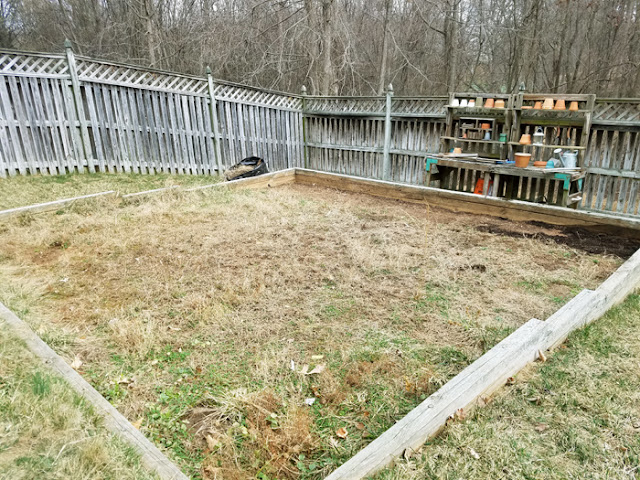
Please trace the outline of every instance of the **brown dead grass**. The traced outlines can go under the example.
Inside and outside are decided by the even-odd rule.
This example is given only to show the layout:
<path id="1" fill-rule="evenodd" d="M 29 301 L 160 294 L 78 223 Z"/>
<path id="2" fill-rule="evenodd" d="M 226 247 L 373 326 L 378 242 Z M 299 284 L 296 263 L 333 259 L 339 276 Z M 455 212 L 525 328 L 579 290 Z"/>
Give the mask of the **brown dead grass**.
<path id="1" fill-rule="evenodd" d="M 366 443 L 367 431 L 383 428 L 510 331 L 532 317 L 545 318 L 581 289 L 597 287 L 635 247 L 632 242 L 605 242 L 593 236 L 574 238 L 564 230 L 451 213 L 416 205 L 306 187 L 292 186 L 265 191 L 211 191 L 191 193 L 168 193 L 122 207 L 106 200 L 59 214 L 26 217 L 0 225 L 0 282 L 12 291 L 1 298 L 11 303 L 26 281 L 41 315 L 31 323 L 66 357 L 81 356 L 87 377 L 132 420 L 148 416 L 150 411 L 174 408 L 176 418 L 188 419 L 193 440 L 181 440 L 183 451 L 203 456 L 192 465 L 205 478 L 241 478 L 263 472 L 283 478 L 298 475 L 295 459 L 306 450 L 344 455 Z M 325 434 L 336 424 L 366 421 L 373 425 L 336 447 Z M 314 416 L 302 401 L 313 395 L 331 420 L 313 428 Z M 328 364 L 323 374 L 306 377 L 298 372 L 302 365 Z M 461 360 L 435 362 L 439 348 L 460 351 Z M 159 392 L 181 395 L 188 389 L 190 397 L 169 403 L 159 400 Z M 602 246 L 597 254 L 580 243 L 584 237 Z M 149 433 L 158 441 L 168 435 L 151 423 Z M 397 392 L 406 397 L 406 404 L 394 399 Z M 213 409 L 201 420 L 202 409 Z M 274 403 L 262 405 L 268 396 Z"/>

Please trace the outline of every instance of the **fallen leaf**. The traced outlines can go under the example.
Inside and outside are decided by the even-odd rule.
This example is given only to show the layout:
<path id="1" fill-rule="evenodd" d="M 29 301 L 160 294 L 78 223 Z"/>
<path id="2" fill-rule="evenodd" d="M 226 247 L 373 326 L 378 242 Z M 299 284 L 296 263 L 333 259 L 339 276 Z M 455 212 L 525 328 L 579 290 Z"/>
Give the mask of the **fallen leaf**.
<path id="1" fill-rule="evenodd" d="M 540 403 L 540 398 L 538 397 L 527 397 L 526 400 L 537 405 L 541 404 Z"/>
<path id="2" fill-rule="evenodd" d="M 465 409 L 459 408 L 461 409 L 456 410 L 455 416 L 460 420 L 464 420 L 466 418 L 466 414 L 464 410 Z"/>
<path id="3" fill-rule="evenodd" d="M 469 447 L 469 452 L 476 460 L 480 459 L 480 456 L 473 448 Z"/>
<path id="4" fill-rule="evenodd" d="M 346 439 L 348 435 L 346 428 L 342 427 L 336 430 L 336 436 L 337 436 L 342 439 Z"/>
<path id="5" fill-rule="evenodd" d="M 489 404 L 490 403 L 490 399 L 489 398 L 484 396 L 480 396 L 478 399 L 478 403 L 477 401 L 479 407 L 483 407 Z"/>
<path id="6" fill-rule="evenodd" d="M 314 397 L 322 397 L 322 396 L 317 386 L 313 385 L 315 386 L 311 386 L 311 389 L 313 393 Z"/>
<path id="7" fill-rule="evenodd" d="M 516 382 L 515 378 L 513 377 L 509 377 L 506 382 L 507 385 L 514 385 Z"/>
<path id="8" fill-rule="evenodd" d="M 546 362 L 547 358 L 544 353 L 540 350 L 538 353 L 539 360 L 542 362 Z"/>
<path id="9" fill-rule="evenodd" d="M 303 370 L 300 372 L 305 375 L 309 375 L 318 374 L 322 373 L 325 369 L 325 364 L 320 364 L 322 365 L 318 365 L 310 371 L 308 371 L 308 365 L 304 365 Z"/>
<path id="10" fill-rule="evenodd" d="M 368 411 L 363 411 L 362 414 L 365 418 L 368 418 L 370 416 L 370 412 Z"/>
<path id="11" fill-rule="evenodd" d="M 548 425 L 542 423 L 538 423 L 534 428 L 535 430 L 539 432 L 543 432 L 549 428 Z"/>
<path id="12" fill-rule="evenodd" d="M 216 449 L 216 447 L 221 444 L 218 440 L 214 439 L 214 437 L 208 434 L 205 438 L 207 445 L 208 450 L 212 451 Z"/>
<path id="13" fill-rule="evenodd" d="M 412 382 L 406 377 L 404 379 L 405 383 L 405 387 L 406 391 L 410 393 L 414 391 L 414 386 Z"/>
<path id="14" fill-rule="evenodd" d="M 196 375 L 200 375 L 203 371 L 202 367 L 198 366 L 195 369 L 195 371 Z"/>
<path id="15" fill-rule="evenodd" d="M 83 364 L 83 363 L 78 355 L 77 354 L 74 358 L 73 362 L 71 363 L 71 367 L 76 370 L 78 370 Z"/>
<path id="16" fill-rule="evenodd" d="M 144 418 L 142 417 L 137 420 L 137 421 L 132 423 L 132 424 L 137 430 L 141 430 L 140 429 L 144 420 Z"/>
<path id="17" fill-rule="evenodd" d="M 357 422 L 356 421 L 355 426 L 358 430 L 364 430 L 365 426 L 364 424 L 360 422 Z"/>

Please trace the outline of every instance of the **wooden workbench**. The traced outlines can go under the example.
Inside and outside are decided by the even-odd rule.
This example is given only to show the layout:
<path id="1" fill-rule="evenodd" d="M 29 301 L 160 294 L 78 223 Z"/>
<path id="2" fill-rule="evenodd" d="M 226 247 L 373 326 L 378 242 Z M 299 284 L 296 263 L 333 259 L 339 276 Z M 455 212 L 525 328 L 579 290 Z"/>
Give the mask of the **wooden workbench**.
<path id="1" fill-rule="evenodd" d="M 531 167 L 522 168 L 498 163 L 487 159 L 459 158 L 440 155 L 431 155 L 426 158 L 425 186 L 437 186 L 444 189 L 474 193 L 479 179 L 483 179 L 482 195 L 550 204 L 561 206 L 576 206 L 581 199 L 582 184 L 585 173 L 582 169 L 550 169 Z"/>

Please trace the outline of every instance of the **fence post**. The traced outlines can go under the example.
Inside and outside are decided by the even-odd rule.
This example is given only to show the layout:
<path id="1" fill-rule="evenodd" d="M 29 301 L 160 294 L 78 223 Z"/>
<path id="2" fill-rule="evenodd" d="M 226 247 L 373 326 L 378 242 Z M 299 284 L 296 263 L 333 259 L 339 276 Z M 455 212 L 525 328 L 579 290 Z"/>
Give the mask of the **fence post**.
<path id="1" fill-rule="evenodd" d="M 384 146 L 383 155 L 383 159 L 382 180 L 391 180 L 391 161 L 390 156 L 391 134 L 391 110 L 393 91 L 392 83 L 388 85 L 386 96 L 385 124 Z"/>
<path id="2" fill-rule="evenodd" d="M 80 134 L 81 140 L 80 145 L 76 145 L 76 150 L 84 152 L 84 157 L 90 173 L 95 173 L 95 167 L 93 159 L 91 144 L 85 118 L 84 109 L 80 87 L 80 82 L 78 77 L 76 64 L 71 42 L 67 39 L 64 43 L 66 54 L 67 63 L 71 80 L 71 86 L 75 113 L 80 125 Z M 79 172 L 83 172 L 84 168 L 78 168 Z M 77 139 L 77 135 L 72 136 Z"/>
<path id="3" fill-rule="evenodd" d="M 206 66 L 206 71 L 208 83 L 208 89 L 210 102 L 209 103 L 210 115 L 214 138 L 214 151 L 216 159 L 217 169 L 217 173 L 220 177 L 223 173 L 222 164 L 222 159 L 220 145 L 220 138 L 218 126 L 217 105 L 216 99 L 214 93 L 214 86 L 210 67 Z"/>
<path id="4" fill-rule="evenodd" d="M 307 91 L 306 86 L 303 85 L 301 88 L 302 102 L 301 110 L 302 124 L 302 144 L 304 160 L 304 167 L 309 169 L 308 162 L 307 142 L 305 113 L 306 107 L 306 99 Z"/>

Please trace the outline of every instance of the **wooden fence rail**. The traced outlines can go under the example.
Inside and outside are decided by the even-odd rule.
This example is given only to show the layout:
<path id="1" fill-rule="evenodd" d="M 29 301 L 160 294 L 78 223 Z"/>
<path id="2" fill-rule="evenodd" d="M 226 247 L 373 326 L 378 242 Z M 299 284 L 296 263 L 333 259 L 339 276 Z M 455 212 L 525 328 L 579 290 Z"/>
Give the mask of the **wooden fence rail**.
<path id="1" fill-rule="evenodd" d="M 218 81 L 208 76 L 190 76 L 74 56 L 69 44 L 64 55 L 0 51 L 0 176 L 35 173 L 53 174 L 90 171 L 111 172 L 212 174 L 253 154 L 266 159 L 271 170 L 303 166 L 325 171 L 418 184 L 423 184 L 425 153 L 438 153 L 445 123 L 447 97 L 397 97 L 393 95 L 369 97 L 321 97 L 287 94 Z M 596 101 L 585 161 L 587 172 L 581 208 L 631 216 L 640 216 L 640 99 L 602 99 Z"/>
<path id="2" fill-rule="evenodd" d="M 303 104 L 307 152 L 307 166 L 313 169 L 383 179 L 385 102 L 383 97 L 304 97 Z M 598 99 L 596 103 L 585 163 L 587 170 L 582 201 L 578 208 L 634 216 L 640 215 L 640 99 Z M 423 184 L 425 152 L 437 153 L 440 149 L 440 137 L 443 133 L 446 111 L 447 97 L 404 97 L 393 99 L 391 112 L 390 175 L 385 179 L 413 184 Z"/>
<path id="3" fill-rule="evenodd" d="M 0 176 L 31 173 L 56 174 L 84 171 L 154 173 L 212 174 L 249 156 L 259 156 L 266 159 L 271 169 L 283 169 L 303 165 L 301 100 L 297 97 L 228 83 L 214 82 L 209 89 L 208 78 L 179 75 L 74 56 L 68 45 L 65 54 L 37 54 L 7 51 L 0 53 Z"/>

